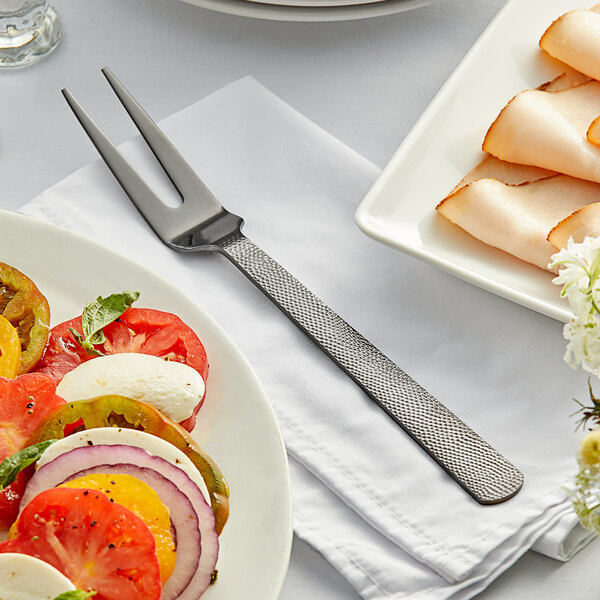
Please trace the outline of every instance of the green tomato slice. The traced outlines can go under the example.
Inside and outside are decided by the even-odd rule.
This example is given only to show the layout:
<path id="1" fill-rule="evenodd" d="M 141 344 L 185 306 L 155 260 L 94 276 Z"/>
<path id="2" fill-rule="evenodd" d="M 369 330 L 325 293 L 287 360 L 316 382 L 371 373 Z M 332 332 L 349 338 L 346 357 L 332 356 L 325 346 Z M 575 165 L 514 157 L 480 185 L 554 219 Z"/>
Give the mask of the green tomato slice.
<path id="1" fill-rule="evenodd" d="M 21 345 L 21 353 L 18 374 L 23 374 L 29 371 L 37 364 L 43 353 L 49 333 L 50 315 L 50 309 L 46 298 L 39 290 L 31 279 L 17 269 L 5 263 L 0 262 L 0 312 L 16 329 Z"/>

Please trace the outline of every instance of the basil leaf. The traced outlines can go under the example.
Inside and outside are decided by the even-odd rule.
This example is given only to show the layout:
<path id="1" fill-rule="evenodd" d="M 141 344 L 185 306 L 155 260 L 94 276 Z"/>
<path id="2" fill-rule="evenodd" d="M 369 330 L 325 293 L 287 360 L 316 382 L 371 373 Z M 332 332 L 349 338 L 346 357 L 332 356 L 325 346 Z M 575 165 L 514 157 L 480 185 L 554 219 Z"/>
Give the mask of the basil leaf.
<path id="1" fill-rule="evenodd" d="M 9 485 L 14 482 L 19 472 L 23 470 L 39 459 L 42 454 L 57 439 L 50 439 L 31 446 L 27 447 L 8 457 L 0 463 L 0 492 Z"/>
<path id="2" fill-rule="evenodd" d="M 87 592 L 83 590 L 77 589 L 78 590 L 64 592 L 60 594 L 53 600 L 85 600 L 97 594 L 97 592 L 93 591 Z"/>
<path id="3" fill-rule="evenodd" d="M 105 342 L 105 337 L 102 331 L 102 328 L 121 316 L 131 305 L 134 301 L 138 299 L 140 294 L 137 292 L 127 290 L 123 292 L 110 295 L 106 298 L 98 297 L 95 301 L 88 304 L 84 307 L 82 315 L 82 327 L 85 338 L 94 344 L 99 344 Z"/>
<path id="4" fill-rule="evenodd" d="M 100 357 L 103 353 L 94 348 L 94 345 L 103 344 L 106 340 L 103 328 L 118 318 L 138 299 L 140 294 L 136 291 L 127 290 L 120 293 L 116 293 L 104 298 L 99 296 L 96 300 L 85 305 L 82 314 L 82 323 L 83 337 L 71 328 L 71 330 L 76 340 L 87 353 Z"/>
<path id="5" fill-rule="evenodd" d="M 91 355 L 98 356 L 103 356 L 102 352 L 97 350 L 94 346 L 89 340 L 85 340 L 83 336 L 79 332 L 73 328 L 69 328 L 69 330 L 75 339 L 86 352 Z"/>

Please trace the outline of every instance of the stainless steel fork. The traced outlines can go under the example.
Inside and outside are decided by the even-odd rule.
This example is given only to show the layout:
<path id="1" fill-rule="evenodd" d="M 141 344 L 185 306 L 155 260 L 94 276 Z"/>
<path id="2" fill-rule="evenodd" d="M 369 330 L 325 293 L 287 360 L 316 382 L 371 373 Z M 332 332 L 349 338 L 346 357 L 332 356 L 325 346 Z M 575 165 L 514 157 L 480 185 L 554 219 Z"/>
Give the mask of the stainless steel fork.
<path id="1" fill-rule="evenodd" d="M 243 219 L 223 207 L 162 132 L 108 68 L 103 68 L 102 72 L 183 199 L 182 206 L 175 208 L 168 206 L 160 200 L 74 98 L 68 90 L 62 90 L 66 100 L 107 165 L 148 224 L 167 246 L 182 252 L 215 251 L 224 255 L 237 267 L 334 361 L 452 477 L 476 500 L 482 504 L 500 503 L 514 496 L 522 487 L 523 475 L 507 460 L 348 324 L 275 261 L 241 233 Z"/>

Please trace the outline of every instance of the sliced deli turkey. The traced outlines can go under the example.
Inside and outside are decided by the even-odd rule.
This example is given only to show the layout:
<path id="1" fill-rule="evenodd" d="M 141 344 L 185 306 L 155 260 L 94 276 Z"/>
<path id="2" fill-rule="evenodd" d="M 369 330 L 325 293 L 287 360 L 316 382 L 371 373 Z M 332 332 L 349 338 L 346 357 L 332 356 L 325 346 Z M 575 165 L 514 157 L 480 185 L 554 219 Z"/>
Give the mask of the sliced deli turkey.
<path id="1" fill-rule="evenodd" d="M 473 236 L 489 245 L 499 248 L 523 260 L 547 270 L 550 257 L 557 249 L 546 239 L 550 230 L 573 212 L 600 199 L 600 184 L 573 178 L 562 174 L 556 174 L 531 181 L 526 181 L 513 185 L 491 178 L 476 179 L 459 188 L 443 200 L 437 207 L 438 212 Z M 521 166 L 515 166 L 515 170 L 519 170 Z M 506 165 L 507 171 L 512 170 Z"/>
<path id="2" fill-rule="evenodd" d="M 527 90 L 517 95 L 508 103 L 488 130 L 483 143 L 484 150 L 503 160 L 546 168 L 580 178 L 600 182 L 600 148 L 587 139 L 588 128 L 600 114 L 600 81 L 591 81 L 558 91 Z"/>
<path id="3" fill-rule="evenodd" d="M 567 12 L 553 22 L 540 39 L 540 47 L 553 57 L 558 59 L 591 78 L 600 80 L 600 4 L 590 9 L 579 9 Z"/>
<path id="4" fill-rule="evenodd" d="M 547 29 L 540 41 L 540 47 L 550 55 L 564 62 L 564 72 L 551 81 L 516 95 L 504 108 L 489 128 L 482 145 L 487 157 L 462 179 L 450 193 L 436 207 L 438 212 L 476 238 L 546 270 L 552 255 L 572 237 L 578 241 L 587 235 L 600 235 L 600 4 L 589 10 L 574 10 L 560 17 Z"/>
<path id="5" fill-rule="evenodd" d="M 566 247 L 569 238 L 572 237 L 575 242 L 582 242 L 587 236 L 592 237 L 596 237 L 600 236 L 600 203 L 595 203 L 584 207 L 576 211 L 558 223 L 551 231 L 548 237 L 549 242 L 559 249 Z"/>

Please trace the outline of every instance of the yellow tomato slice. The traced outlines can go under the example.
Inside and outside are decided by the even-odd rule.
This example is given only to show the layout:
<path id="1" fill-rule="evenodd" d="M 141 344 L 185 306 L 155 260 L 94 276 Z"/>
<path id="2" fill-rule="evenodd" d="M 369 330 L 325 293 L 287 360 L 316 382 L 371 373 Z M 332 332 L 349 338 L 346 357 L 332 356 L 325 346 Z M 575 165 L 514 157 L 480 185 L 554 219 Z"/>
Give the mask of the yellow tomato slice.
<path id="1" fill-rule="evenodd" d="M 176 554 L 175 545 L 172 537 L 170 515 L 169 509 L 162 503 L 158 495 L 149 485 L 133 476 L 124 474 L 112 474 L 94 473 L 63 483 L 59 487 L 96 489 L 104 493 L 115 502 L 128 509 L 141 518 L 154 536 L 156 544 L 156 552 L 159 564 L 161 580 L 163 585 L 175 569 Z"/>
<path id="2" fill-rule="evenodd" d="M 19 339 L 18 333 L 14 326 L 9 321 L 9 320 L 0 314 L 0 376 L 12 379 L 16 377 L 18 372 L 21 356 L 21 343 Z"/>

